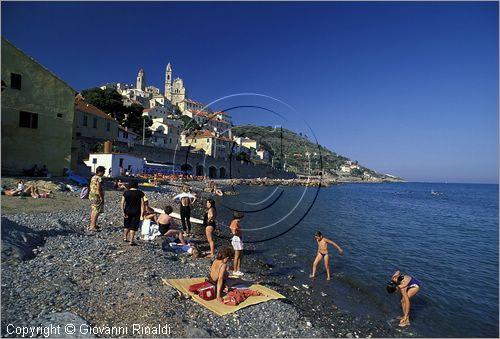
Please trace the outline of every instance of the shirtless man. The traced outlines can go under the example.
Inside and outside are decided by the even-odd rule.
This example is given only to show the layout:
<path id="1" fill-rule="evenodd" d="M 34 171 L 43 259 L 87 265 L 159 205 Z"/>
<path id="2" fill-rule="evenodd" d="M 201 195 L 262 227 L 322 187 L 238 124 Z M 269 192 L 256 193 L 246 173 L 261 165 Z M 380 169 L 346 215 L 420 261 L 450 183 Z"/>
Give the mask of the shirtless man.
<path id="1" fill-rule="evenodd" d="M 328 249 L 328 244 L 332 244 L 342 255 L 343 251 L 341 247 L 331 240 L 324 238 L 321 232 L 317 231 L 315 234 L 315 238 L 318 244 L 318 252 L 313 264 L 313 268 L 312 273 L 309 277 L 314 279 L 316 272 L 317 266 L 322 259 L 324 259 L 324 263 L 327 275 L 327 280 L 330 280 L 329 258 Z"/>
<path id="2" fill-rule="evenodd" d="M 191 234 L 191 221 L 190 223 L 191 206 L 193 206 L 196 200 L 196 197 L 190 193 L 187 186 L 182 186 L 182 192 L 174 197 L 174 201 L 180 202 L 180 214 L 183 231 L 188 234 Z"/>

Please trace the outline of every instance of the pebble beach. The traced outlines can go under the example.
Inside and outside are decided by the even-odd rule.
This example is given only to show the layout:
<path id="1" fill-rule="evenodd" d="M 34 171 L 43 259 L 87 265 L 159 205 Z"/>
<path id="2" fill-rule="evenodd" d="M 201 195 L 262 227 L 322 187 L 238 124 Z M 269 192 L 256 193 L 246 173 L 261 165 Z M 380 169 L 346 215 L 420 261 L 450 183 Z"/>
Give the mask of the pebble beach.
<path id="1" fill-rule="evenodd" d="M 67 323 L 69 318 L 74 323 L 84 324 L 89 331 L 63 336 L 86 337 L 351 337 L 385 337 L 394 336 L 385 324 L 360 319 L 335 307 L 309 304 L 309 297 L 314 291 L 308 286 L 295 286 L 293 276 L 272 276 L 273 264 L 253 253 L 250 245 L 245 260 L 245 280 L 262 279 L 262 284 L 283 294 L 287 299 L 275 300 L 248 307 L 223 317 L 218 316 L 163 283 L 162 278 L 206 277 L 212 262 L 207 258 L 194 258 L 188 254 L 177 254 L 167 250 L 161 237 L 151 241 L 138 241 L 140 246 L 132 247 L 122 241 L 122 222 L 119 204 L 122 192 L 113 190 L 109 181 L 105 193 L 105 212 L 98 220 L 103 231 L 89 234 L 85 229 L 89 221 L 89 202 L 79 198 L 78 193 L 54 191 L 54 197 L 49 199 L 22 199 L 2 196 L 2 313 L 1 328 L 3 337 L 19 337 L 12 329 Z M 145 190 L 152 207 L 162 207 L 172 199 L 179 191 L 179 186 L 165 186 L 161 193 Z M 194 236 L 191 240 L 203 250 L 208 249 L 202 226 L 193 225 Z M 216 239 L 217 250 L 228 245 L 227 240 Z M 192 216 L 201 217 L 201 204 L 197 204 Z M 227 229 L 228 220 L 219 222 L 221 230 Z M 2 185 L 9 184 L 8 179 L 2 179 Z"/>

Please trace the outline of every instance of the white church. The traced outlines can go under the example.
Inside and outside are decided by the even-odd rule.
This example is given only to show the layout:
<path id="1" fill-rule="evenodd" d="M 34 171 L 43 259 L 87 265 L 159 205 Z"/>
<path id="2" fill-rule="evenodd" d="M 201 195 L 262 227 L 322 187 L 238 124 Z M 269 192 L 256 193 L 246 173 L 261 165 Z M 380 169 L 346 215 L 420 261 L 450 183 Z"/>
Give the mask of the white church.
<path id="1" fill-rule="evenodd" d="M 154 86 L 146 86 L 146 75 L 144 69 L 141 68 L 138 72 L 135 86 L 132 84 L 123 84 L 119 83 L 107 84 L 101 87 L 102 89 L 107 88 L 112 88 L 117 90 L 124 98 L 124 105 L 130 105 L 133 103 L 139 103 L 146 109 L 158 107 L 164 109 L 172 114 L 178 114 L 187 110 L 196 111 L 201 110 L 205 107 L 202 103 L 192 100 L 187 97 L 187 92 L 182 79 L 178 77 L 173 80 L 173 71 L 170 63 L 168 63 L 165 72 L 165 81 L 163 95 L 160 89 Z"/>

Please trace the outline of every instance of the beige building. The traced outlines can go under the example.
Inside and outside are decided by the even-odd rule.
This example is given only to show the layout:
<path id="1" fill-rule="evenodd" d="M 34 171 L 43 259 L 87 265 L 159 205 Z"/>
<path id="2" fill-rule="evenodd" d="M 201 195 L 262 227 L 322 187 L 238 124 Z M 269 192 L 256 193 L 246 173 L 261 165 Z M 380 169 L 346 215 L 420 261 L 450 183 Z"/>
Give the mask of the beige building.
<path id="1" fill-rule="evenodd" d="M 205 130 L 201 130 L 194 133 L 190 135 L 182 136 L 181 141 L 181 146 L 190 146 L 193 151 L 203 150 L 207 156 L 211 156 L 215 158 L 227 158 L 231 152 L 232 140 L 226 137 L 220 136 L 215 136 L 211 131 Z"/>
<path id="2" fill-rule="evenodd" d="M 180 147 L 179 143 L 180 137 L 182 130 L 182 124 L 172 120 L 168 119 L 153 119 L 153 124 L 149 127 L 153 132 L 151 140 L 154 145 L 159 147 L 163 147 L 174 150 Z"/>
<path id="3" fill-rule="evenodd" d="M 238 137 L 234 139 L 236 140 L 235 141 L 239 146 L 244 147 L 249 149 L 253 148 L 253 149 L 257 150 L 258 146 L 258 145 L 257 141 L 246 137 Z"/>
<path id="4" fill-rule="evenodd" d="M 204 109 L 210 110 L 208 109 L 210 108 L 205 108 L 205 105 L 200 102 L 195 101 L 188 98 L 185 98 L 185 99 L 181 101 L 177 104 L 180 112 L 184 112 L 185 110 L 194 111 L 200 111 Z"/>
<path id="5" fill-rule="evenodd" d="M 118 122 L 109 115 L 98 108 L 88 103 L 78 95 L 75 99 L 75 110 L 74 129 L 76 138 L 85 137 L 107 140 L 116 140 L 118 136 Z"/>
<path id="6" fill-rule="evenodd" d="M 71 168 L 74 109 L 74 99 L 76 91 L 59 78 L 2 37 L 1 75 L 2 79 L 1 132 L 2 170 L 4 174 L 13 174 L 22 173 L 23 169 L 31 168 L 35 164 L 40 166 L 45 164 L 50 172 L 57 175 L 61 175 L 64 167 Z"/>

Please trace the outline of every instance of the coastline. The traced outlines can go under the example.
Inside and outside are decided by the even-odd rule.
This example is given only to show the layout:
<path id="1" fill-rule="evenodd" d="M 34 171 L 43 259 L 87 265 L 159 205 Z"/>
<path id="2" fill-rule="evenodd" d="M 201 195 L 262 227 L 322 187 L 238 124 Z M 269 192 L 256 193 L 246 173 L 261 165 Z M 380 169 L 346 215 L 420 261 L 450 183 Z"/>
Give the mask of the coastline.
<path id="1" fill-rule="evenodd" d="M 100 217 L 103 232 L 89 236 L 82 231 L 88 221 L 88 201 L 79 199 L 76 193 L 57 192 L 55 199 L 23 200 L 32 203 L 47 203 L 48 211 L 35 214 L 31 211 L 2 213 L 2 224 L 15 223 L 26 226 L 43 236 L 43 244 L 35 249 L 36 256 L 32 259 L 17 263 L 4 261 L 2 268 L 2 335 L 7 335 L 6 328 L 10 322 L 20 326 L 35 326 L 55 312 L 70 312 L 83 318 L 94 327 L 129 326 L 135 323 L 151 326 L 159 324 L 169 324 L 172 331 L 171 336 L 179 337 L 202 336 L 226 337 L 230 336 L 251 337 L 386 337 L 394 335 L 387 326 L 360 319 L 337 308 L 325 310 L 323 305 L 309 306 L 312 289 L 294 286 L 293 277 L 273 274 L 271 265 L 254 253 L 252 246 L 248 246 L 245 258 L 245 279 L 263 278 L 263 284 L 285 295 L 287 299 L 263 303 L 246 308 L 226 317 L 219 317 L 181 296 L 173 289 L 161 284 L 161 278 L 179 278 L 205 276 L 211 266 L 208 258 L 195 259 L 187 255 L 179 255 L 163 250 L 161 238 L 151 242 L 141 241 L 139 247 L 131 248 L 121 241 L 121 218 L 118 212 L 118 204 L 122 192 L 106 191 L 105 214 Z M 144 189 L 154 208 L 171 202 L 171 198 L 178 192 L 178 188 L 170 185 L 164 194 Z M 202 250 L 206 250 L 202 227 L 193 225 L 196 236 L 195 241 L 200 243 Z M 18 197 L 4 197 L 1 208 L 12 203 L 19 205 Z M 216 249 L 227 245 L 224 240 L 216 237 Z M 129 331 L 126 336 L 153 336 Z M 219 221 L 220 230 L 227 229 L 227 222 Z M 53 203 L 64 197 L 65 207 Z M 199 208 L 193 211 L 193 216 L 199 216 Z"/>

